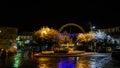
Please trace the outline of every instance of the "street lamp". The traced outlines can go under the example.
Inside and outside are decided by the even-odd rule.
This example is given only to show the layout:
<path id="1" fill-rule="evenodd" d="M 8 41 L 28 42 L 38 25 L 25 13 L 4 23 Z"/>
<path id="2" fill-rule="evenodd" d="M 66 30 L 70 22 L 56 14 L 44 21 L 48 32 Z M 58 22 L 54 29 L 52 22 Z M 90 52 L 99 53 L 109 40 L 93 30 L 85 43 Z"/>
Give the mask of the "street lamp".
<path id="1" fill-rule="evenodd" d="M 96 43 L 93 39 L 95 38 L 92 36 L 96 34 L 93 34 L 96 29 L 96 27 L 91 24 L 93 23 L 89 23 L 90 26 L 91 38 L 93 40 L 93 44 L 95 48 L 94 47 L 94 52 L 96 52 Z M 92 43 L 91 44 L 92 46 Z"/>

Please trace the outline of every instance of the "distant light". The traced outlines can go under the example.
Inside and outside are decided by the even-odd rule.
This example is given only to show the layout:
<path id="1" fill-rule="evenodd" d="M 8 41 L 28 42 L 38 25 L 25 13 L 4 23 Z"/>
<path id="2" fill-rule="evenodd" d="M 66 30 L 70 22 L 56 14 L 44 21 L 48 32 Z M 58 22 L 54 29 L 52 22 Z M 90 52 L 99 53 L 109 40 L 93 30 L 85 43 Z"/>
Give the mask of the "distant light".
<path id="1" fill-rule="evenodd" d="M 26 40 L 25 43 L 25 44 L 29 44 L 30 42 L 30 40 Z"/>
<path id="2" fill-rule="evenodd" d="M 0 34 L 2 32 L 0 29 Z"/>
<path id="3" fill-rule="evenodd" d="M 93 26 L 92 28 L 95 29 L 97 27 Z"/>

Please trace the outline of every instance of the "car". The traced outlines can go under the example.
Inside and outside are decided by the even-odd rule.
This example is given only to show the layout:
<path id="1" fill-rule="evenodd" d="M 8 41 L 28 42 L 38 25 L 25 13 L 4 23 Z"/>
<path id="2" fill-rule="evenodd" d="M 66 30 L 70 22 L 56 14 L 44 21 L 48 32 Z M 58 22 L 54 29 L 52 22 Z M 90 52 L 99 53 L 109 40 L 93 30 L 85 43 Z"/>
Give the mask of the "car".
<path id="1" fill-rule="evenodd" d="M 112 59 L 115 60 L 119 60 L 120 62 L 120 48 L 115 48 L 117 49 L 113 49 L 111 55 Z"/>

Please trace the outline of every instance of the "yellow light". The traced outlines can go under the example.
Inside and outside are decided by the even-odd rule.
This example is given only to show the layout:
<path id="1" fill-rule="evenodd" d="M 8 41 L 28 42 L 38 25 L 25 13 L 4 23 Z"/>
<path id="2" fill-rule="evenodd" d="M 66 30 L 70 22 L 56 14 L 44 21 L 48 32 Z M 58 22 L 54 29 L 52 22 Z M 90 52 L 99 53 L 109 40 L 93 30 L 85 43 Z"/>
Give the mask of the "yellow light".
<path id="1" fill-rule="evenodd" d="M 43 31 L 42 34 L 47 34 L 47 32 L 45 31 Z"/>

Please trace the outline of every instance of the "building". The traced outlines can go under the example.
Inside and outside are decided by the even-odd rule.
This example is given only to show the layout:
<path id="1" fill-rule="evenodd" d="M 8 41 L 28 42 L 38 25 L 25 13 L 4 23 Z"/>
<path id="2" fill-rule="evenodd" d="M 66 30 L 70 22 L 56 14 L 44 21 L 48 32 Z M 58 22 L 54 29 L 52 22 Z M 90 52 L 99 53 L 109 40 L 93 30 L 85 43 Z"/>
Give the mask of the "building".
<path id="1" fill-rule="evenodd" d="M 33 38 L 33 36 L 32 38 L 33 32 L 24 32 L 24 33 L 17 36 L 17 42 L 20 48 L 25 47 L 23 46 L 28 45 Z"/>
<path id="2" fill-rule="evenodd" d="M 18 34 L 18 28 L 10 27 L 0 27 L 0 48 L 9 48 L 10 43 L 15 42 Z"/>

